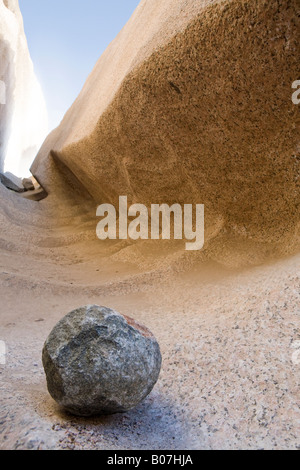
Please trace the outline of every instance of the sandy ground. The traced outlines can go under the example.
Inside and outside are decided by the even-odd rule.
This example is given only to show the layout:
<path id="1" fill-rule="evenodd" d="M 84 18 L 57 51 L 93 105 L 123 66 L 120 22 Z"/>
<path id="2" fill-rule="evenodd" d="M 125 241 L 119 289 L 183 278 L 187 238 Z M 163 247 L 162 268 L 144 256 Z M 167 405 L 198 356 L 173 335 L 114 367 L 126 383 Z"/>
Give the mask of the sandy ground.
<path id="1" fill-rule="evenodd" d="M 6 365 L 0 366 L 0 449 L 275 449 L 300 449 L 299 364 L 293 346 L 300 340 L 299 321 L 300 308 L 299 255 L 263 266 L 233 272 L 217 266 L 199 266 L 181 274 L 161 269 L 147 271 L 119 261 L 94 255 L 100 242 L 89 242 L 73 234 L 72 244 L 66 228 L 48 228 L 41 223 L 39 242 L 35 239 L 33 225 L 45 208 L 41 203 L 23 202 L 5 191 L 6 209 L 1 208 L 0 290 L 1 296 L 0 319 L 0 340 L 5 341 L 7 348 Z M 43 343 L 56 322 L 73 308 L 92 303 L 108 306 L 133 317 L 151 329 L 160 343 L 163 359 L 160 379 L 150 396 L 136 409 L 124 414 L 90 419 L 77 419 L 61 411 L 48 394 L 41 359 Z M 20 228 L 19 204 L 31 211 L 31 225 Z"/>

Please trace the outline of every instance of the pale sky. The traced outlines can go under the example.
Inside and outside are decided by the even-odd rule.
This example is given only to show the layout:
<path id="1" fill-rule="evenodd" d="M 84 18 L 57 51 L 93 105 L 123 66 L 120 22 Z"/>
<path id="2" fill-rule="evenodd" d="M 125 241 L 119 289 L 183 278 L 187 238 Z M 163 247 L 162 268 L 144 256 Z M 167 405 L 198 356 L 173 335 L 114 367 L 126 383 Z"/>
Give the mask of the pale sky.
<path id="1" fill-rule="evenodd" d="M 100 56 L 126 23 L 141 0 L 19 0 L 20 7 L 24 18 L 24 25 L 30 52 L 37 76 L 41 84 L 47 103 L 50 129 L 57 126 L 65 113 L 77 97 L 86 79 Z"/>

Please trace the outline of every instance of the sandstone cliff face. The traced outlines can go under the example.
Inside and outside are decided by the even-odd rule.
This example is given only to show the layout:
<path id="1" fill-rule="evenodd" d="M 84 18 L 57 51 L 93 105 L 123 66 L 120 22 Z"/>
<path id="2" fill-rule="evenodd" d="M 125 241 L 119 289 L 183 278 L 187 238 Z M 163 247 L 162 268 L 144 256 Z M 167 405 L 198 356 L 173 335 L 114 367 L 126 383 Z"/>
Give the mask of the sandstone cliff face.
<path id="1" fill-rule="evenodd" d="M 5 98 L 0 105 L 0 170 L 6 169 L 20 175 L 25 175 L 43 140 L 47 132 L 47 115 L 45 102 L 38 82 L 35 76 L 24 31 L 22 17 L 17 0 L 0 0 L 0 77 L 2 89 L 2 94 Z"/>
<path id="2" fill-rule="evenodd" d="M 270 256 L 293 252 L 300 247 L 299 229 L 300 225 L 299 158 L 300 127 L 299 110 L 291 101 L 293 80 L 298 79 L 298 63 L 300 32 L 298 0 L 229 0 L 225 1 L 165 0 L 142 0 L 132 18 L 100 59 L 75 103 L 67 113 L 61 125 L 48 137 L 32 167 L 33 173 L 51 194 L 57 189 L 57 171 L 74 175 L 98 203 L 111 202 L 117 205 L 118 195 L 128 195 L 129 202 L 152 203 L 203 203 L 206 207 L 206 253 L 210 258 L 227 263 L 258 262 Z"/>

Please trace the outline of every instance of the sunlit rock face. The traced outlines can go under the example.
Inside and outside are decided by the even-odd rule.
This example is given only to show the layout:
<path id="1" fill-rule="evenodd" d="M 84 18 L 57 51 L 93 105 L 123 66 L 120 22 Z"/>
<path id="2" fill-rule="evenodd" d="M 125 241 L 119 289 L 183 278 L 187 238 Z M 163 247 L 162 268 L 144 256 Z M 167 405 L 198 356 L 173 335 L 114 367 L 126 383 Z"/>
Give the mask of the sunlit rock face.
<path id="1" fill-rule="evenodd" d="M 10 171 L 20 176 L 28 174 L 30 165 L 46 135 L 48 127 L 46 106 L 40 86 L 35 75 L 24 31 L 22 16 L 19 7 L 18 0 L 0 0 L 0 122 L 0 170 Z"/>
<path id="2" fill-rule="evenodd" d="M 48 137 L 32 167 L 33 173 L 51 194 L 56 194 L 59 189 L 56 167 L 73 174 L 98 203 L 109 202 L 117 207 L 119 195 L 128 195 L 128 201 L 150 205 L 154 203 L 205 204 L 205 252 L 210 259 L 233 265 L 256 263 L 274 256 L 290 254 L 300 248 L 300 204 L 299 155 L 300 131 L 299 108 L 292 103 L 292 83 L 299 78 L 299 45 L 300 39 L 299 0 L 196 0 L 142 0 L 129 22 L 100 58 L 76 101 L 66 114 L 60 126 Z"/>

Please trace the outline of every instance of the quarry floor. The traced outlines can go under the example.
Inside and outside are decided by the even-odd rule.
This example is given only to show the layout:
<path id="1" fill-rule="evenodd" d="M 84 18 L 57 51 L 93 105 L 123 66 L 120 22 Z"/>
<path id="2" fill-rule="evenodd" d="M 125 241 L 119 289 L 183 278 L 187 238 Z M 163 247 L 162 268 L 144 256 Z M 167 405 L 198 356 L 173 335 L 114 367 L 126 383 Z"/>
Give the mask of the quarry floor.
<path id="1" fill-rule="evenodd" d="M 75 260 L 72 265 L 64 266 L 57 260 L 33 259 L 9 252 L 7 246 L 0 252 L 1 338 L 7 345 L 6 365 L 0 366 L 0 449 L 163 449 L 300 449 L 299 371 L 300 367 L 296 348 L 300 337 L 299 325 L 300 305 L 300 255 L 276 262 L 270 265 L 237 272 L 198 268 L 182 275 L 152 275 L 132 273 L 128 266 L 117 263 L 107 266 Z M 153 392 L 139 407 L 128 413 L 90 419 L 79 419 L 66 414 L 60 410 L 48 394 L 41 359 L 41 352 L 44 341 L 54 325 L 62 316 L 78 306 L 93 303 L 109 306 L 140 321 L 151 329 L 159 341 L 163 357 L 161 376 Z"/>

